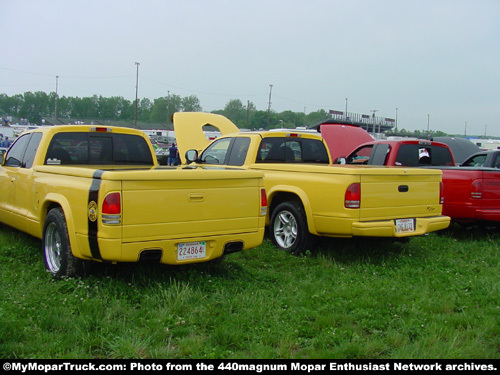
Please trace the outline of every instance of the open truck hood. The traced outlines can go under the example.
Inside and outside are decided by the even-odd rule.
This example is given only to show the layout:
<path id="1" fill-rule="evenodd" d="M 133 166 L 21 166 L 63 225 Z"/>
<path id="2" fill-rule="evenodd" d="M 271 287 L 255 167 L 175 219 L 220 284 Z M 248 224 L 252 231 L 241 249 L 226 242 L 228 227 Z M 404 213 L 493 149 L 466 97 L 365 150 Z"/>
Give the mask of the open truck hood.
<path id="1" fill-rule="evenodd" d="M 351 153 L 354 149 L 363 143 L 373 141 L 374 139 L 369 133 L 359 126 L 332 122 L 326 122 L 320 125 L 320 133 L 325 140 L 329 149 L 333 164 L 338 157 L 345 157 Z"/>
<path id="2" fill-rule="evenodd" d="M 195 149 L 199 151 L 203 150 L 212 141 L 205 135 L 203 127 L 207 125 L 215 127 L 222 135 L 239 132 L 238 127 L 232 122 L 224 116 L 216 114 L 199 112 L 178 112 L 173 115 L 173 122 L 177 144 L 182 164 L 186 163 L 185 156 L 185 152 L 191 149 Z"/>

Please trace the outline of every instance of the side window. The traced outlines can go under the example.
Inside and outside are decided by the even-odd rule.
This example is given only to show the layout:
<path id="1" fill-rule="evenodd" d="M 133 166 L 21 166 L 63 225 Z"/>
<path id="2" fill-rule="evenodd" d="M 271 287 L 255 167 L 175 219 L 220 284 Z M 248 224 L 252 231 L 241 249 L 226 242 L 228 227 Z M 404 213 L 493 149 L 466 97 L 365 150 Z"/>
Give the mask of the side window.
<path id="1" fill-rule="evenodd" d="M 232 138 L 224 138 L 215 141 L 205 150 L 201 156 L 202 162 L 209 164 L 225 164 L 225 159 L 231 143 Z"/>
<path id="2" fill-rule="evenodd" d="M 31 139 L 29 141 L 25 151 L 22 163 L 24 168 L 31 168 L 40 142 L 42 137 L 41 133 L 34 132 L 36 133 L 32 133 Z"/>
<path id="3" fill-rule="evenodd" d="M 493 167 L 496 168 L 500 168 L 500 154 L 497 153 L 496 156 L 495 160 L 493 164 Z"/>
<path id="4" fill-rule="evenodd" d="M 346 163 L 349 164 L 367 164 L 369 160 L 373 147 L 373 145 L 369 145 L 362 147 L 357 150 L 347 157 Z"/>
<path id="5" fill-rule="evenodd" d="M 31 136 L 31 133 L 20 136 L 17 140 L 16 140 L 7 153 L 5 157 L 5 161 L 4 165 L 12 167 L 21 167 L 24 153 L 27 145 Z"/>
<path id="6" fill-rule="evenodd" d="M 486 156 L 485 154 L 481 154 L 474 157 L 473 157 L 464 163 L 462 166 L 475 167 L 483 167 L 486 160 Z"/>
<path id="7" fill-rule="evenodd" d="M 250 143 L 250 138 L 244 137 L 238 137 L 234 139 L 233 147 L 232 145 L 230 156 L 227 164 L 234 166 L 243 166 L 247 155 Z"/>

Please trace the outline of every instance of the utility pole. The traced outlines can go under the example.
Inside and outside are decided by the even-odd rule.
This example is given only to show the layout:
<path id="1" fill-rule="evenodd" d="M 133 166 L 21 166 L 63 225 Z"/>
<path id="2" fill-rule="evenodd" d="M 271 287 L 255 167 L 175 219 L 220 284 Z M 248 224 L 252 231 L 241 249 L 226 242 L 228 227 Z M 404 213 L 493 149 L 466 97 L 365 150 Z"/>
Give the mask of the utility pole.
<path id="1" fill-rule="evenodd" d="M 57 117 L 57 108 L 58 90 L 58 80 L 59 76 L 56 76 L 56 84 L 55 99 L 54 116 L 54 125 L 56 125 Z"/>
<path id="2" fill-rule="evenodd" d="M 267 129 L 269 129 L 270 114 L 271 102 L 271 94 L 273 85 L 271 84 L 268 86 L 270 87 L 269 96 L 268 108 L 267 121 Z"/>
<path id="3" fill-rule="evenodd" d="M 427 118 L 428 116 L 427 127 L 427 132 L 429 136 L 430 124 L 430 115 L 428 114 Z"/>
<path id="4" fill-rule="evenodd" d="M 398 112 L 398 108 L 396 108 L 395 124 L 395 130 L 397 133 L 397 128 Z"/>
<path id="5" fill-rule="evenodd" d="M 347 110 L 348 98 L 345 98 L 346 103 L 345 108 L 345 119 L 347 122 Z"/>
<path id="6" fill-rule="evenodd" d="M 166 123 L 168 128 L 169 120 L 169 112 L 170 96 L 170 91 L 168 91 L 166 107 L 167 115 Z"/>
<path id="7" fill-rule="evenodd" d="M 137 68 L 136 81 L 136 92 L 135 107 L 134 126 L 135 127 L 137 128 L 137 122 L 138 104 L 138 75 L 140 62 L 135 62 Z"/>
<path id="8" fill-rule="evenodd" d="M 375 123 L 375 113 L 379 110 L 371 110 L 372 113 L 373 111 L 372 119 L 373 117 L 373 134 L 376 134 Z"/>
<path id="9" fill-rule="evenodd" d="M 247 130 L 249 127 L 249 112 L 250 108 L 249 103 L 250 103 L 248 99 L 247 101 L 246 116 L 246 126 Z"/>

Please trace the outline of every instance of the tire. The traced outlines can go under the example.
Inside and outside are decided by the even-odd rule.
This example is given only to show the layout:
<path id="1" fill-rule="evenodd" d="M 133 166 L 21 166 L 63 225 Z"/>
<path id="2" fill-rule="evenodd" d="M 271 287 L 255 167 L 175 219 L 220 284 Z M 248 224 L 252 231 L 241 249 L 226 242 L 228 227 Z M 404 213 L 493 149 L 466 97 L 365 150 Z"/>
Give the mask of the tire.
<path id="1" fill-rule="evenodd" d="M 298 255 L 310 249 L 314 242 L 314 237 L 309 233 L 306 216 L 303 208 L 301 204 L 296 202 L 291 201 L 281 203 L 273 210 L 270 223 L 270 233 L 272 241 L 276 247 L 294 255 Z"/>
<path id="2" fill-rule="evenodd" d="M 72 253 L 68 234 L 67 225 L 64 214 L 61 208 L 54 208 L 49 211 L 44 224 L 43 232 L 42 245 L 45 259 L 45 263 L 47 268 L 55 278 L 72 277 L 77 277 L 84 276 L 84 268 L 85 261 L 74 257 Z"/>

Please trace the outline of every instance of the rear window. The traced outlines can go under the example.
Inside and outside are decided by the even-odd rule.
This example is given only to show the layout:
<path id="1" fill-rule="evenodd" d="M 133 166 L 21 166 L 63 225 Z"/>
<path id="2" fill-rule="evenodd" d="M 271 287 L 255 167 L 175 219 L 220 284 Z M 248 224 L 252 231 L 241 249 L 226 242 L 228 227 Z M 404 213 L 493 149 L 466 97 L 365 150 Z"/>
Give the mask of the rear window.
<path id="1" fill-rule="evenodd" d="M 329 159 L 328 154 L 324 145 L 320 140 L 295 138 L 277 138 L 272 137 L 268 138 L 264 138 L 261 143 L 257 157 L 257 163 L 314 163 L 329 164 Z"/>
<path id="2" fill-rule="evenodd" d="M 153 165 L 152 155 L 148 144 L 145 139 L 139 136 L 127 134 L 103 133 L 64 132 L 56 134 L 53 138 L 49 146 L 45 159 L 45 164 L 53 165 L 66 164 L 112 164 L 135 165 Z"/>
<path id="3" fill-rule="evenodd" d="M 396 165 L 405 166 L 424 166 L 428 165 L 437 166 L 453 166 L 453 159 L 449 149 L 444 147 L 418 144 L 404 144 L 400 146 L 396 159 Z"/>

